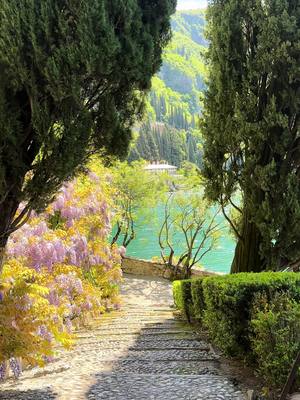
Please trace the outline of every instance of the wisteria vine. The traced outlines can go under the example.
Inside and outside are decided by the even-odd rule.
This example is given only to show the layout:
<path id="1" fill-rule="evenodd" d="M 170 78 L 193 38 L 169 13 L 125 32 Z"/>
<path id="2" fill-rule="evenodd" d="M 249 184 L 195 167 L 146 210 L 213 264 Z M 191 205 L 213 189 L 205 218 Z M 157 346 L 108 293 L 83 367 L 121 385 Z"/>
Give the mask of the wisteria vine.
<path id="1" fill-rule="evenodd" d="M 53 359 L 55 343 L 59 342 L 66 347 L 71 346 L 74 339 L 73 328 L 102 313 L 109 309 L 119 307 L 118 286 L 122 275 L 120 265 L 121 258 L 124 254 L 124 248 L 111 247 L 108 242 L 108 236 L 111 230 L 112 188 L 104 167 L 94 162 L 88 174 L 79 177 L 63 186 L 52 204 L 40 215 L 34 214 L 25 225 L 12 235 L 8 243 L 6 258 L 0 285 L 0 379 L 4 379 L 9 367 L 16 378 L 21 374 L 21 364 L 29 365 L 42 364 Z"/>

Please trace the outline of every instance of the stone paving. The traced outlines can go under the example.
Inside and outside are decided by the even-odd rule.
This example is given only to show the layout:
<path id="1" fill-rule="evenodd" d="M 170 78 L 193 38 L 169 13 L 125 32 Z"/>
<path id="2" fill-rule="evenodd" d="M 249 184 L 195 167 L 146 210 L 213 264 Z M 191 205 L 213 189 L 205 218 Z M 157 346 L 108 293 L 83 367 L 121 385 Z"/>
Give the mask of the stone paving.
<path id="1" fill-rule="evenodd" d="M 155 278 L 142 278 L 126 276 L 121 290 L 124 301 L 123 310 L 101 318 L 95 322 L 93 328 L 78 331 L 78 345 L 70 352 L 59 350 L 55 361 L 44 368 L 36 368 L 26 371 L 18 381 L 11 379 L 0 385 L 0 400 L 45 400 L 49 399 L 72 400 L 88 399 L 125 400 L 149 400 L 153 399 L 164 400 L 246 400 L 245 390 L 221 371 L 219 359 L 210 346 L 185 322 L 175 318 L 172 306 L 171 286 L 169 282 Z"/>

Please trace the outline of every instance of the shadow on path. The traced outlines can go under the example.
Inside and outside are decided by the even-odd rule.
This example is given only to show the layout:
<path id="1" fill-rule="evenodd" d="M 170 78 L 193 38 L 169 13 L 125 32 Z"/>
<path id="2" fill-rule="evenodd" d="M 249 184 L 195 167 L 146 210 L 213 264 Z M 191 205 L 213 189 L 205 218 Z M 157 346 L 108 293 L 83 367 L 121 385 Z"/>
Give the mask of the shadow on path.
<path id="1" fill-rule="evenodd" d="M 141 326 L 139 333 L 128 347 L 126 355 L 116 360 L 112 363 L 110 372 L 95 373 L 95 381 L 86 394 L 86 399 L 129 400 L 145 400 L 153 399 L 162 400 L 191 400 L 195 399 L 212 400 L 241 400 L 245 398 L 237 386 L 227 378 L 220 374 L 218 359 L 207 344 L 201 341 L 188 325 L 167 316 L 168 311 L 156 310 L 158 315 L 166 313 L 166 317 L 159 322 L 151 322 L 155 315 L 149 315 L 149 310 L 136 310 L 136 316 L 132 313 L 133 318 L 139 318 Z"/>
<path id="2" fill-rule="evenodd" d="M 42 390 L 28 390 L 24 391 L 16 390 L 5 390 L 0 392 L 0 399 L 3 400 L 55 400 L 57 399 L 57 395 L 49 389 L 43 390 L 45 389 L 40 389 Z"/>
<path id="3" fill-rule="evenodd" d="M 208 343 L 201 339 L 189 324 L 174 317 L 172 306 L 172 293 L 170 283 L 161 279 L 126 276 L 122 288 L 122 296 L 124 300 L 124 306 L 121 311 L 96 319 L 91 329 L 79 329 L 78 334 L 78 344 L 71 352 L 60 351 L 56 363 L 50 364 L 40 370 L 25 371 L 23 377 L 17 382 L 9 381 L 0 386 L 0 400 L 84 400 L 88 399 L 125 400 L 242 400 L 246 398 L 239 387 L 220 367 L 219 359 L 212 350 Z"/>

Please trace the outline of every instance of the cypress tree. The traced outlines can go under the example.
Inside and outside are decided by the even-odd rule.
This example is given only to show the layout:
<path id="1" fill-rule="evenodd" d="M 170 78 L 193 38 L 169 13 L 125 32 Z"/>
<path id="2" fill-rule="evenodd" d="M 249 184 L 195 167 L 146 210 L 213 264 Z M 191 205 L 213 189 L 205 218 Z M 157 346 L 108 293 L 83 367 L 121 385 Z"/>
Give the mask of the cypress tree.
<path id="1" fill-rule="evenodd" d="M 99 151 L 104 155 L 125 156 L 131 136 L 130 128 L 142 109 L 143 93 L 149 89 L 152 75 L 156 73 L 161 64 L 162 49 L 170 40 L 170 16 L 175 10 L 176 0 L 130 0 L 126 1 L 116 0 L 0 0 L 0 128 L 0 251 L 2 256 L 9 235 L 25 221 L 31 210 L 42 210 L 51 199 L 63 181 L 70 178 L 86 161 L 90 154 Z M 17 210 L 22 201 L 25 205 L 22 212 L 18 214 Z"/>
<path id="2" fill-rule="evenodd" d="M 227 217 L 236 233 L 238 240 L 231 272 L 250 271 L 258 272 L 264 269 L 274 269 L 299 263 L 300 253 L 300 137 L 299 129 L 300 83 L 299 67 L 300 63 L 300 9 L 298 0 L 211 0 L 208 12 L 210 49 L 209 54 L 210 73 L 205 101 L 202 129 L 205 140 L 204 169 L 206 180 L 206 192 L 209 198 L 220 203 L 226 215 L 225 207 L 230 204 L 240 211 L 240 224 L 235 224 Z M 234 195 L 238 192 L 242 194 L 242 206 L 234 203 Z"/>

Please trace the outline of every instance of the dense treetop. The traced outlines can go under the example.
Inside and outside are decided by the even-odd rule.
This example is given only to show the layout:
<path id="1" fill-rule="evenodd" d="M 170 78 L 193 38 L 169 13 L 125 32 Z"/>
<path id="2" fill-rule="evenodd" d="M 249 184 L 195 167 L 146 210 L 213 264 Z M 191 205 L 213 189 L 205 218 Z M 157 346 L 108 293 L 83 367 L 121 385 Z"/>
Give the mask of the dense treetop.
<path id="1" fill-rule="evenodd" d="M 0 124 L 1 128 L 0 145 L 0 233 L 6 235 L 18 223 L 11 223 L 20 202 L 24 200 L 28 202 L 27 209 L 44 207 L 56 189 L 84 163 L 91 152 L 99 149 L 105 154 L 125 155 L 131 135 L 130 129 L 143 104 L 143 93 L 150 88 L 151 78 L 161 65 L 162 49 L 170 39 L 170 16 L 175 10 L 176 0 L 131 0 L 127 1 L 95 0 L 80 1 L 58 0 L 2 0 L 0 7 Z"/>
<path id="2" fill-rule="evenodd" d="M 205 169 L 207 193 L 212 200 L 219 201 L 224 207 L 233 201 L 234 193 L 241 191 L 243 198 L 241 223 L 235 228 L 239 241 L 233 266 L 233 271 L 246 270 L 258 271 L 264 268 L 276 268 L 299 263 L 300 255 L 300 143 L 299 120 L 300 77 L 299 73 L 300 57 L 300 9 L 298 0 L 268 0 L 264 1 L 248 0 L 239 1 L 231 0 L 211 0 L 208 13 L 210 46 L 209 53 L 210 70 L 209 87 L 206 95 L 203 128 L 205 139 Z"/>

